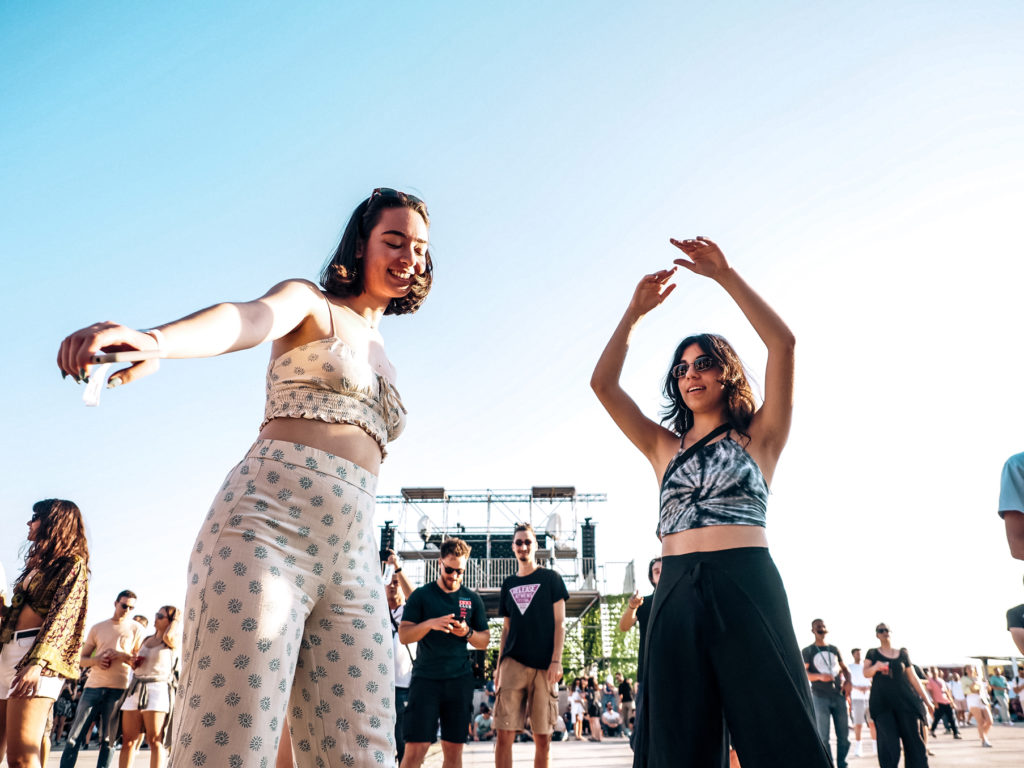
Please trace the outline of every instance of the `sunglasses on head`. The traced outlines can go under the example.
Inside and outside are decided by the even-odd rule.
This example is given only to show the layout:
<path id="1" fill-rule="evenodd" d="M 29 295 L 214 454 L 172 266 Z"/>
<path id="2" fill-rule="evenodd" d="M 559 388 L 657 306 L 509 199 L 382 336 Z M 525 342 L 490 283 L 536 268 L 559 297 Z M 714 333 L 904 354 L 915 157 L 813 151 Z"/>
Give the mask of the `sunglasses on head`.
<path id="1" fill-rule="evenodd" d="M 426 206 L 421 199 L 413 195 L 392 188 L 382 187 L 374 189 L 369 198 L 370 202 L 377 198 L 386 198 L 412 202 L 412 203 Z"/>
<path id="2" fill-rule="evenodd" d="M 694 360 L 692 366 L 696 372 L 703 372 L 716 367 L 717 363 L 710 355 L 701 355 Z M 684 361 L 674 366 L 671 371 L 672 376 L 676 378 L 680 378 L 686 375 L 689 369 L 691 364 Z"/>
<path id="3" fill-rule="evenodd" d="M 460 568 L 456 568 L 448 566 L 443 563 L 442 562 L 442 566 L 447 575 L 457 574 L 459 575 L 463 575 L 466 569 Z"/>

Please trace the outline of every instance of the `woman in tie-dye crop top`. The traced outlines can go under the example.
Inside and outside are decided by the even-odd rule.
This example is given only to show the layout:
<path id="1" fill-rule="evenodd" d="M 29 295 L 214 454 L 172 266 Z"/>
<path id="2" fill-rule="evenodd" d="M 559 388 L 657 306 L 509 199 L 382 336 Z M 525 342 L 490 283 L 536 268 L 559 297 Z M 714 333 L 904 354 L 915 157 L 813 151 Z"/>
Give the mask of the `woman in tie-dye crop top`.
<path id="1" fill-rule="evenodd" d="M 658 535 L 662 542 L 662 574 L 655 595 L 649 623 L 641 697 L 634 767 L 722 764 L 726 728 L 741 762 L 765 766 L 831 766 L 830 756 L 818 738 L 806 675 L 793 631 L 785 589 L 768 552 L 764 526 L 769 483 L 791 426 L 795 339 L 784 322 L 729 264 L 719 247 L 707 238 L 670 241 L 686 258 L 675 259 L 675 267 L 648 274 L 639 283 L 625 313 L 598 362 L 590 383 L 617 425 L 650 462 L 661 488 Z M 737 354 L 723 337 L 705 333 L 687 337 L 676 347 L 663 387 L 668 403 L 661 424 L 645 416 L 619 383 L 631 333 L 642 317 L 660 305 L 676 288 L 670 281 L 679 267 L 714 281 L 726 291 L 764 342 L 768 350 L 764 401 L 759 409 Z M 751 691 L 771 691 L 772 707 L 751 706 Z M 677 692 L 685 687 L 691 694 L 680 699 Z"/>
<path id="2" fill-rule="evenodd" d="M 393 766 L 395 713 L 392 660 L 378 639 L 391 637 L 373 521 L 375 483 L 387 446 L 404 428 L 405 414 L 379 328 L 383 315 L 414 313 L 427 297 L 432 281 L 427 207 L 419 198 L 393 189 L 378 188 L 354 210 L 338 246 L 320 274 L 320 286 L 298 279 L 282 281 L 254 302 L 219 304 L 145 332 L 106 322 L 73 333 L 60 345 L 59 367 L 77 380 L 87 377 L 92 356 L 102 351 L 148 350 L 160 358 L 207 357 L 272 342 L 266 385 L 267 399 L 258 439 L 225 480 L 199 533 L 188 569 L 180 697 L 190 704 L 174 717 L 171 765 L 256 766 L 274 762 L 286 728 L 290 727 L 296 765 L 307 768 L 324 763 Z M 157 370 L 157 360 L 148 358 L 112 374 L 108 386 L 124 385 Z"/>

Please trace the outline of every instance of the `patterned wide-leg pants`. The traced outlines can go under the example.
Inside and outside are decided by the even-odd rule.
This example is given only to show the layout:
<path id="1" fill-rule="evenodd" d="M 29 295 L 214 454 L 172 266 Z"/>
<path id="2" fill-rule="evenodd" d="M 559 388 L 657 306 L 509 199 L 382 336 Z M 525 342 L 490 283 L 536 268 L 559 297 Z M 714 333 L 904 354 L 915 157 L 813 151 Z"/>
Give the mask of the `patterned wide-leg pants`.
<path id="1" fill-rule="evenodd" d="M 189 563 L 184 632 L 182 684 L 177 701 L 171 757 L 171 768 L 207 766 L 211 768 L 273 767 L 286 713 L 292 730 L 294 754 L 300 768 L 394 765 L 394 686 L 391 631 L 372 521 L 376 477 L 357 465 L 308 446 L 260 439 L 227 477 L 199 535 Z"/>

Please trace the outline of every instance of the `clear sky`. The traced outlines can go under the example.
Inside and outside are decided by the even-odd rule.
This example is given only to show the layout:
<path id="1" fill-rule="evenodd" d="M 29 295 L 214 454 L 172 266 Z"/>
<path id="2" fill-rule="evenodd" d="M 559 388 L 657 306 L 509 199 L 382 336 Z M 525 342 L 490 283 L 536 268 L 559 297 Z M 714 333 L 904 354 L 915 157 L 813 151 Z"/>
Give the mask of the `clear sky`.
<path id="1" fill-rule="evenodd" d="M 268 348 L 210 360 L 165 362 L 158 375 L 105 395 L 100 408 L 87 408 L 53 362 L 63 336 L 103 318 L 147 328 L 220 300 L 249 300 L 286 277 L 314 278 L 355 205 L 377 185 L 413 190 L 430 204 L 436 287 L 418 315 L 386 319 L 383 330 L 411 421 L 382 468 L 380 492 L 429 484 L 464 489 L 568 485 L 610 497 L 595 513 L 599 559 L 645 563 L 656 552 L 657 488 L 651 469 L 606 416 L 587 386 L 593 365 L 641 275 L 671 263 L 670 236 L 708 235 L 791 325 L 798 339 L 797 404 L 791 439 L 776 473 L 767 527 L 801 642 L 811 642 L 810 619 L 825 617 L 840 648 L 871 645 L 875 622 L 886 620 L 917 660 L 934 663 L 1012 651 L 1003 613 L 1024 598 L 1021 564 L 1010 560 L 996 509 L 1001 462 L 1024 447 L 1020 298 L 1024 277 L 1019 219 L 1024 206 L 1024 106 L 1021 99 L 1024 9 L 1019 2 L 866 2 L 858 3 L 330 3 L 6 3 L 0 6 L 0 251 L 5 269 L 3 316 L 10 331 L 2 384 L 7 428 L 0 560 L 14 576 L 32 502 L 53 496 L 75 499 L 87 517 L 93 561 L 91 622 L 107 617 L 116 591 L 130 586 L 145 612 L 183 600 L 186 557 L 214 490 L 257 433 Z M 684 273 L 674 294 L 638 331 L 624 374 L 625 386 L 652 416 L 674 344 L 689 332 L 712 329 L 728 336 L 759 380 L 766 355 L 755 334 L 718 286 Z"/>

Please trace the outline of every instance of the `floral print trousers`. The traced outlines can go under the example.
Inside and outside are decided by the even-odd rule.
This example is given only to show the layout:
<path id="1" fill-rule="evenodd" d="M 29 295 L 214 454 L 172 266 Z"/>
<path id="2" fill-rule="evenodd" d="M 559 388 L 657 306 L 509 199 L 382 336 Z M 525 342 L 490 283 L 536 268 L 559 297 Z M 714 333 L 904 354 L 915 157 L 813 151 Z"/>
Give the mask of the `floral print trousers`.
<path id="1" fill-rule="evenodd" d="M 273 768 L 282 729 L 290 723 L 296 764 L 301 768 L 394 765 L 394 686 L 391 632 L 372 520 L 376 477 L 356 464 L 305 445 L 259 439 L 226 479 L 198 537 L 189 564 L 184 628 L 182 685 L 179 694 L 171 756 L 171 768 Z"/>

